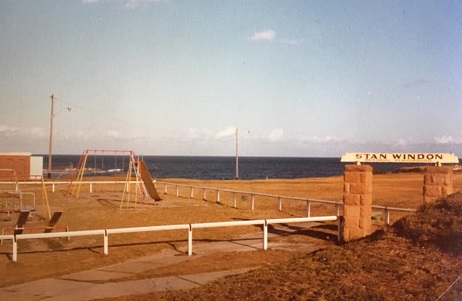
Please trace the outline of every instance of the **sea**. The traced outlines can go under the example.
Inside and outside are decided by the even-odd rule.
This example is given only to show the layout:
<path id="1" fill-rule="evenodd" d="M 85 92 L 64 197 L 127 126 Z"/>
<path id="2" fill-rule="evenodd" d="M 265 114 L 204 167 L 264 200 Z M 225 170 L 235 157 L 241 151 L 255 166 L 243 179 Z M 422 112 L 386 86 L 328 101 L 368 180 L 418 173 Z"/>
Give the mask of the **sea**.
<path id="1" fill-rule="evenodd" d="M 286 179 L 335 176 L 342 175 L 345 163 L 340 162 L 340 158 L 330 157 L 326 158 L 318 157 L 248 157 L 244 156 L 238 158 L 238 169 L 236 173 L 236 158 L 231 156 L 144 156 L 139 158 L 144 161 L 150 173 L 153 178 L 175 178 L 228 180 L 237 178 L 246 180 L 261 179 Z M 91 175 L 107 175 L 113 173 L 125 173 L 128 169 L 129 157 L 121 155 L 92 155 L 88 154 L 86 168 Z M 65 177 L 78 165 L 81 155 L 52 155 L 52 178 Z M 387 173 L 396 171 L 402 167 L 413 167 L 419 164 L 376 163 L 370 164 L 373 168 L 374 173 Z M 43 157 L 45 171 L 48 165 L 48 155 L 38 155 Z"/>

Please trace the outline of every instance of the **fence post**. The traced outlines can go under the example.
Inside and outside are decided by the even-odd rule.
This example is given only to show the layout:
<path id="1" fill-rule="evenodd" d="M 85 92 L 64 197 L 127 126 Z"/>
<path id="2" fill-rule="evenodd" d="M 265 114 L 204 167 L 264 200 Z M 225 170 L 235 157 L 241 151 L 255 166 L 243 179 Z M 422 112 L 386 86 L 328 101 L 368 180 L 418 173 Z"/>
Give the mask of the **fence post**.
<path id="1" fill-rule="evenodd" d="M 254 194 L 251 194 L 251 210 L 254 210 Z"/>
<path id="2" fill-rule="evenodd" d="M 263 230 L 263 249 L 266 250 L 267 250 L 268 242 L 267 244 L 268 234 L 268 224 L 266 220 L 264 221 Z"/>
<path id="3" fill-rule="evenodd" d="M 390 210 L 387 208 L 385 208 L 385 215 L 386 225 L 389 225 L 390 223 Z"/>
<path id="4" fill-rule="evenodd" d="M 282 199 L 279 195 L 278 197 L 278 210 L 281 211 L 282 211 Z"/>
<path id="5" fill-rule="evenodd" d="M 192 254 L 192 226 L 193 225 L 189 224 L 188 235 L 188 256 L 191 256 Z"/>
<path id="6" fill-rule="evenodd" d="M 338 232 L 337 241 L 338 243 L 342 243 L 343 241 L 343 216 L 338 216 Z"/>
<path id="7" fill-rule="evenodd" d="M 105 255 L 108 255 L 108 236 L 107 229 L 105 229 L 104 238 L 104 245 L 103 243 L 104 247 L 104 251 L 103 251 Z"/>
<path id="8" fill-rule="evenodd" d="M 310 201 L 308 200 L 307 199 L 306 204 L 307 217 L 311 217 L 311 210 Z"/>
<path id="9" fill-rule="evenodd" d="M 13 262 L 16 262 L 17 260 L 17 242 L 16 235 L 14 235 L 13 242 L 13 247 L 12 252 L 13 250 L 13 257 L 12 255 Z"/>

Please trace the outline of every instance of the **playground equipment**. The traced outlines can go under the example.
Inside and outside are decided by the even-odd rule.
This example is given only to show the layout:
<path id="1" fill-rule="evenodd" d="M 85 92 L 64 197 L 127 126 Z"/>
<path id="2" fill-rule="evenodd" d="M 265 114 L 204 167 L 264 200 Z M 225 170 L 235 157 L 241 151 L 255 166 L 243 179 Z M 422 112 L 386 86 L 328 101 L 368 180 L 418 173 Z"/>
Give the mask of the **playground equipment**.
<path id="1" fill-rule="evenodd" d="M 20 212 L 25 210 L 35 212 L 36 210 L 36 196 L 34 192 L 21 190 L 17 175 L 15 169 L 0 169 L 0 172 L 2 181 L 0 187 L 0 212 L 7 213 L 7 214 Z M 48 217 L 51 218 L 51 216 L 45 184 L 42 175 L 41 177 L 41 193 L 43 210 L 45 210 L 44 215 L 48 214 Z M 24 196 L 31 196 L 26 200 Z"/>
<path id="2" fill-rule="evenodd" d="M 124 188 L 120 204 L 120 209 L 129 207 L 133 197 L 134 204 L 135 208 L 139 197 L 145 198 L 148 194 L 154 201 L 160 201 L 161 199 L 157 192 L 147 168 L 143 161 L 139 161 L 133 150 L 110 150 L 106 149 L 98 150 L 88 150 L 88 149 L 83 152 L 78 164 L 71 178 L 71 189 L 70 194 L 78 198 L 80 194 L 80 190 L 83 178 L 85 174 L 104 174 L 102 175 L 112 174 L 115 172 L 120 172 L 124 169 L 117 168 L 117 156 L 122 154 L 122 168 L 124 164 L 125 158 L 128 157 L 128 166 L 125 179 Z M 110 154 L 114 155 L 114 168 L 110 169 L 104 169 L 104 159 L 106 154 Z M 88 159 L 90 155 L 94 155 L 94 170 L 87 166 L 90 164 Z M 97 161 L 101 161 L 101 169 L 97 168 Z"/>
<path id="3" fill-rule="evenodd" d="M 59 212 L 54 212 L 53 216 L 49 220 L 47 224 L 43 226 L 39 226 L 27 227 L 25 226 L 31 212 L 32 211 L 20 211 L 19 214 L 18 219 L 14 227 L 15 228 L 3 228 L 1 233 L 2 237 L 0 241 L 0 245 L 2 245 L 4 236 L 7 231 L 11 231 L 15 236 L 19 234 L 23 234 L 24 230 L 43 230 L 43 233 L 51 233 L 55 229 L 63 229 L 67 232 L 69 232 L 69 228 L 66 226 L 58 226 L 58 222 L 63 212 L 57 211 Z M 68 235 L 68 241 L 70 238 Z"/>
<path id="4" fill-rule="evenodd" d="M 150 196 L 153 200 L 158 201 L 162 200 L 159 195 L 154 185 L 151 177 L 146 165 L 144 161 L 138 161 L 138 171 L 139 171 L 145 188 Z"/>

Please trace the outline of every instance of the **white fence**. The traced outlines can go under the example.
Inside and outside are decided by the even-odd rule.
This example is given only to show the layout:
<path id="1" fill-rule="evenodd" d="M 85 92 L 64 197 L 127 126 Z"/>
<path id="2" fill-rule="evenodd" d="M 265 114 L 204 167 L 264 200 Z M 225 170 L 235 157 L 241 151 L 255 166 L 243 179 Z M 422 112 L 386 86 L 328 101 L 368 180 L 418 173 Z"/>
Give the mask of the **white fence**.
<path id="1" fill-rule="evenodd" d="M 283 205 L 283 200 L 301 201 L 306 203 L 306 216 L 311 217 L 311 203 L 329 204 L 332 205 L 336 216 L 340 216 L 340 208 L 344 206 L 342 201 L 338 201 L 322 200 L 314 198 L 307 198 L 287 196 L 269 194 L 254 192 L 242 191 L 199 186 L 174 183 L 153 180 L 154 184 L 157 186 L 159 184 L 163 185 L 163 193 L 168 195 L 168 188 L 169 186 L 174 188 L 176 197 L 180 197 L 180 187 L 187 188 L 189 189 L 189 198 L 194 198 L 194 189 L 202 191 L 202 199 L 206 200 L 208 192 L 215 192 L 215 201 L 220 204 L 220 194 L 223 192 L 232 193 L 232 206 L 237 209 L 237 202 L 236 195 L 238 194 L 250 196 L 250 209 L 254 211 L 255 205 L 255 196 L 274 198 L 277 200 L 277 207 L 279 211 L 282 211 Z M 372 205 L 373 209 L 384 211 L 386 225 L 390 224 L 390 211 L 415 212 L 416 209 L 392 207 L 376 205 Z M 95 185 L 110 184 L 127 184 L 127 181 L 82 181 L 81 184 L 88 185 L 91 194 Z M 45 186 L 51 186 L 52 193 L 56 191 L 56 186 L 63 185 L 69 185 L 72 183 L 68 181 L 45 182 Z M 43 184 L 39 181 L 28 181 L 24 182 L 20 182 L 20 185 L 34 185 Z M 140 183 L 139 181 L 130 181 L 129 184 Z M 11 182 L 0 182 L 0 184 L 9 183 Z"/>
<path id="2" fill-rule="evenodd" d="M 273 198 L 277 200 L 277 207 L 279 211 L 282 211 L 283 200 L 302 201 L 306 203 L 306 216 L 311 218 L 311 204 L 314 203 L 333 205 L 336 217 L 340 215 L 340 208 L 343 207 L 343 201 L 337 201 L 323 200 L 312 198 L 307 198 L 277 195 L 253 192 L 232 190 L 189 185 L 165 182 L 161 181 L 156 181 L 155 184 L 162 184 L 163 186 L 164 194 L 168 194 L 168 188 L 169 186 L 174 188 L 176 197 L 180 197 L 180 187 L 189 188 L 189 198 L 194 198 L 194 189 L 202 191 L 202 197 L 205 201 L 207 197 L 207 192 L 215 192 L 215 201 L 220 204 L 220 193 L 223 192 L 232 193 L 232 206 L 237 209 L 237 202 L 236 195 L 238 194 L 250 196 L 250 209 L 254 211 L 255 205 L 255 198 L 256 196 Z M 385 221 L 387 225 L 390 224 L 390 211 L 414 212 L 417 210 L 416 209 L 392 207 L 376 205 L 372 205 L 373 209 L 383 210 L 385 214 Z"/>
<path id="3" fill-rule="evenodd" d="M 238 226 L 251 225 L 263 225 L 263 248 L 265 251 L 268 247 L 268 224 L 294 223 L 328 221 L 341 221 L 340 214 L 340 209 L 344 204 L 339 201 L 334 201 L 278 195 L 207 187 L 173 183 L 154 181 L 154 183 L 163 185 L 164 194 L 168 194 L 168 187 L 174 187 L 175 191 L 176 197 L 180 197 L 179 193 L 180 187 L 189 188 L 189 198 L 194 198 L 194 189 L 202 190 L 202 197 L 205 201 L 208 192 L 215 192 L 215 202 L 220 203 L 220 192 L 232 193 L 232 207 L 237 208 L 236 194 L 250 195 L 250 209 L 255 210 L 255 196 L 274 198 L 277 200 L 277 209 L 282 212 L 283 199 L 287 200 L 302 201 L 306 203 L 306 213 L 307 217 L 295 218 L 253 220 L 249 221 L 232 221 L 208 223 L 185 224 L 141 227 L 124 228 L 93 230 L 61 232 L 43 233 L 35 233 L 15 235 L 4 235 L 0 236 L 0 240 L 12 240 L 13 250 L 13 261 L 17 261 L 18 247 L 18 240 L 24 239 L 55 238 L 102 235 L 103 239 L 104 254 L 108 254 L 109 248 L 109 234 L 131 233 L 151 231 L 188 230 L 188 255 L 192 255 L 193 229 L 206 228 Z M 311 217 L 311 203 L 316 203 L 329 204 L 333 206 L 335 211 L 335 216 L 331 216 Z M 373 205 L 372 208 L 385 211 L 385 220 L 388 225 L 390 222 L 390 211 L 397 211 L 413 212 L 415 209 L 402 208 Z M 89 192 L 92 193 L 94 185 L 105 184 L 127 184 L 126 181 L 85 181 L 80 183 L 89 185 Z M 57 185 L 69 185 L 71 182 L 45 182 L 45 185 L 51 185 L 53 193 Z M 43 183 L 34 181 L 29 181 L 25 182 L 21 182 L 21 185 L 38 185 Z M 129 183 L 136 183 L 136 181 L 132 181 Z M 339 238 L 341 233 L 339 229 Z"/>
<path id="4" fill-rule="evenodd" d="M 155 231 L 184 230 L 188 230 L 188 255 L 191 256 L 193 248 L 193 229 L 205 228 L 228 227 L 251 225 L 259 225 L 263 226 L 263 249 L 267 251 L 268 245 L 268 225 L 272 224 L 295 223 L 311 222 L 332 221 L 339 221 L 339 236 L 341 235 L 340 230 L 340 223 L 341 219 L 336 216 L 322 216 L 318 217 L 291 218 L 275 219 L 258 220 L 240 221 L 232 221 L 205 223 L 185 224 L 141 227 L 121 228 L 109 229 L 91 230 L 44 233 L 36 233 L 12 235 L 1 235 L 0 240 L 12 240 L 12 260 L 16 263 L 18 254 L 18 241 L 26 239 L 55 238 L 65 238 L 81 236 L 95 236 L 99 235 L 103 236 L 103 251 L 106 256 L 109 252 L 109 234 L 113 235 L 116 234 Z"/>
<path id="5" fill-rule="evenodd" d="M 77 183 L 87 185 L 89 186 L 89 192 L 92 193 L 93 191 L 93 186 L 95 185 L 106 184 L 125 184 L 128 182 L 124 181 L 82 181 Z M 54 192 L 56 191 L 56 187 L 59 186 L 69 185 L 73 183 L 69 181 L 47 181 L 45 182 L 44 183 L 45 187 L 47 186 L 51 186 L 51 191 Z M 17 183 L 21 186 L 36 185 L 42 185 L 42 181 L 25 181 Z M 130 184 L 133 184 L 140 183 L 140 181 L 129 181 Z M 0 182 L 0 184 L 11 184 L 11 182 Z M 73 182 L 74 184 L 78 182 Z"/>

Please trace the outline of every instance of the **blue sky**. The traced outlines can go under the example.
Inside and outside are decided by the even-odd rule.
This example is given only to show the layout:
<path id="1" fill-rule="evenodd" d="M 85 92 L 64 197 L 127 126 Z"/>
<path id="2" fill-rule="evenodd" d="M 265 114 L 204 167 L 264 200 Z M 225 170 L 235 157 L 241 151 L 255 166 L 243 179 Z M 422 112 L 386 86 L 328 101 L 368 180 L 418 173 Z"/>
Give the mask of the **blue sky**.
<path id="1" fill-rule="evenodd" d="M 50 94 L 56 96 L 53 135 L 53 153 L 79 154 L 86 149 L 132 149 L 140 155 L 235 155 L 235 129 L 239 128 L 239 155 L 244 156 L 339 156 L 347 152 L 452 152 L 462 157 L 462 3 L 458 1 L 221 1 L 80 0 L 70 1 L 47 0 L 0 0 L 0 152 L 26 152 L 47 154 L 48 148 L 50 108 Z"/>

